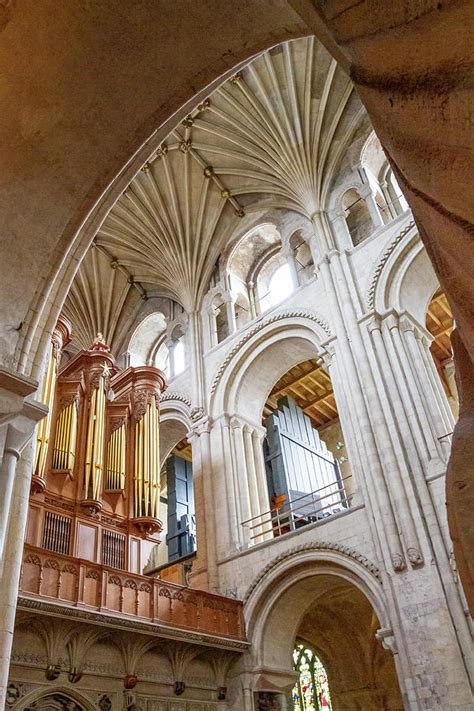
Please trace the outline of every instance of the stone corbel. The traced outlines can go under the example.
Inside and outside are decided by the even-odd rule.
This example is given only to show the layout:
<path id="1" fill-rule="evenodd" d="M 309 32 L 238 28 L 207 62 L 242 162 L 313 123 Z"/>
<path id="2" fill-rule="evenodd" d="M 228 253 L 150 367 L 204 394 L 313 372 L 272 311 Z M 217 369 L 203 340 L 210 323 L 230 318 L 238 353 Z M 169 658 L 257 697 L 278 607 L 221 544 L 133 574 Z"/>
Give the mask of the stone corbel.
<path id="1" fill-rule="evenodd" d="M 398 653 L 397 645 L 393 630 L 390 628 L 381 628 L 375 633 L 375 638 L 382 643 L 383 648 L 389 651 L 394 655 Z"/>
<path id="2" fill-rule="evenodd" d="M 174 693 L 178 696 L 184 693 L 186 687 L 185 680 L 186 669 L 191 662 L 200 654 L 202 650 L 192 645 L 188 645 L 184 643 L 177 642 L 169 644 L 166 649 L 167 655 L 170 663 L 173 676 L 175 680 L 174 685 Z"/>
<path id="3" fill-rule="evenodd" d="M 69 659 L 69 666 L 68 679 L 70 683 L 77 683 L 82 677 L 84 665 L 90 648 L 101 639 L 109 635 L 106 630 L 90 628 L 86 628 L 71 636 L 67 642 L 67 648 Z"/>
<path id="4" fill-rule="evenodd" d="M 25 398 L 35 392 L 38 388 L 38 381 L 0 366 L 0 425 L 4 424 L 21 412 Z"/>
<path id="5" fill-rule="evenodd" d="M 33 436 L 37 423 L 47 415 L 49 407 L 35 400 L 23 399 L 22 395 L 14 391 L 8 407 L 4 409 L 9 395 L 0 395 L 3 418 L 3 425 L 6 429 L 0 471 L 0 557 L 2 556 L 9 516 L 8 517 L 14 485 L 16 467 L 23 451 Z M 6 378 L 0 379 L 0 387 L 3 392 L 11 394 L 12 390 L 5 389 L 6 381 L 12 386 L 12 379 L 8 373 Z M 34 381 L 29 381 L 26 391 L 32 387 L 38 384 Z M 17 379 L 13 377 L 13 386 L 20 384 Z"/>
<path id="6" fill-rule="evenodd" d="M 212 423 L 211 419 L 205 412 L 204 407 L 196 407 L 191 410 L 191 419 L 193 423 L 190 431 L 187 435 L 188 441 L 194 437 L 199 437 L 203 434 L 209 433 L 211 429 Z"/>

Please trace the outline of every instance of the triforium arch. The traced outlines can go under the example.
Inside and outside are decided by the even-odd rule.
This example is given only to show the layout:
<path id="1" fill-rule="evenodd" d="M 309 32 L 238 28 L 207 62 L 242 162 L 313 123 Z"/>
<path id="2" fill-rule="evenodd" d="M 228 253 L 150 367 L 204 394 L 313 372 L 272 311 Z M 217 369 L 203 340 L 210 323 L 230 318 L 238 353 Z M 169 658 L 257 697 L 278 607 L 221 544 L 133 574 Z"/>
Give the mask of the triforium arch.
<path id="1" fill-rule="evenodd" d="M 400 672 L 394 629 L 397 621 L 392 620 L 388 611 L 389 607 L 376 566 L 356 551 L 342 545 L 336 546 L 320 541 L 289 550 L 271 563 L 258 575 L 245 595 L 245 608 L 249 637 L 252 642 L 252 667 L 259 670 L 252 683 L 256 689 L 281 689 L 286 694 L 293 684 L 293 652 L 296 640 L 302 638 L 320 653 L 330 680 L 330 689 L 336 709 L 360 708 L 357 704 L 363 701 L 369 709 L 389 708 L 402 709 L 403 705 L 396 671 Z M 383 668 L 378 679 L 376 670 L 367 668 L 352 687 L 344 678 L 344 672 L 338 665 L 337 656 L 346 656 L 346 666 L 357 679 L 351 658 L 353 654 L 370 657 L 372 664 L 377 656 Z M 338 614 L 338 597 L 342 598 L 350 613 L 347 622 L 347 638 L 338 640 L 339 651 L 336 655 L 323 629 L 331 630 L 332 618 Z M 357 633 L 349 628 L 351 615 L 357 617 L 357 605 L 360 609 L 359 623 L 361 636 L 356 639 Z M 318 621 L 318 603 L 321 620 Z"/>
<path id="2" fill-rule="evenodd" d="M 294 309 L 278 311 L 267 319 L 264 319 L 241 340 L 235 344 L 226 355 L 211 386 L 210 412 L 212 417 L 217 417 L 223 412 L 230 414 L 238 414 L 256 422 L 261 415 L 266 398 L 275 382 L 292 366 L 308 358 L 320 357 L 323 351 L 323 344 L 331 335 L 329 327 L 323 318 L 312 312 Z"/>
<path id="3" fill-rule="evenodd" d="M 376 262 L 376 266 L 370 276 L 367 288 L 367 306 L 369 310 L 374 309 L 379 313 L 384 313 L 390 309 L 395 309 L 400 312 L 406 310 L 412 313 L 423 325 L 428 304 L 439 283 L 428 256 L 419 235 L 416 225 L 412 222 L 395 236 L 389 244 L 385 244 Z"/>

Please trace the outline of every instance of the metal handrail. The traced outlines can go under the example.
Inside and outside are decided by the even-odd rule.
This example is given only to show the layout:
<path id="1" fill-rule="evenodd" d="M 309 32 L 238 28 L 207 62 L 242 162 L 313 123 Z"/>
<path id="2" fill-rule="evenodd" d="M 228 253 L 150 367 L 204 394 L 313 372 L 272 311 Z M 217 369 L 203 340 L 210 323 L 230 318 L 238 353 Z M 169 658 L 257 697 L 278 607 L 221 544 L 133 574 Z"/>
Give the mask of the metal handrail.
<path id="1" fill-rule="evenodd" d="M 316 503 L 320 504 L 323 500 L 341 493 L 344 494 L 337 503 L 330 503 L 316 509 L 312 512 L 308 512 L 306 516 L 296 517 L 296 521 L 300 521 L 314 514 L 318 515 L 330 508 L 334 508 L 340 503 L 343 508 L 348 508 L 349 502 L 349 498 L 342 483 L 353 477 L 352 474 L 345 477 L 335 480 L 331 483 L 317 489 L 312 492 L 297 497 L 294 501 L 290 502 L 290 508 L 280 514 L 281 507 L 275 507 L 259 515 L 253 517 L 241 523 L 242 526 L 247 526 L 251 534 L 254 529 L 262 529 L 254 535 L 249 536 L 251 541 L 267 533 L 272 532 L 279 531 L 280 535 L 282 527 L 292 523 L 291 520 L 298 511 L 311 505 Z M 338 487 L 323 496 L 314 496 L 331 487 Z M 302 499 L 306 500 L 298 506 L 293 505 L 303 500 Z M 312 499 L 311 503 L 307 503 L 310 496 Z"/>

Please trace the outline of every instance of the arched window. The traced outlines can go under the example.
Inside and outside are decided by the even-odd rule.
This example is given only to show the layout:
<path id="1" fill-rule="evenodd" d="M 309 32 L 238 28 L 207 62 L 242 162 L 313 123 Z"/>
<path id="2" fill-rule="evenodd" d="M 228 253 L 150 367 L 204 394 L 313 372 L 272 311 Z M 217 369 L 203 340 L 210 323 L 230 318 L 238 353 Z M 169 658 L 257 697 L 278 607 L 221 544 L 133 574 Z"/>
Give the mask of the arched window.
<path id="1" fill-rule="evenodd" d="M 228 337 L 229 333 L 229 327 L 227 315 L 227 310 L 226 305 L 224 302 L 215 308 L 215 319 L 216 337 L 217 343 L 220 343 Z"/>
<path id="2" fill-rule="evenodd" d="M 184 371 L 186 363 L 185 358 L 185 347 L 182 338 L 181 339 L 174 341 L 171 350 L 171 354 L 172 374 L 173 376 L 178 375 Z"/>
<path id="3" fill-rule="evenodd" d="M 346 222 L 354 246 L 358 245 L 372 234 L 374 227 L 369 210 L 365 201 L 353 187 L 344 194 L 342 203 L 345 213 Z"/>
<path id="4" fill-rule="evenodd" d="M 397 213 L 399 214 L 409 209 L 409 206 L 400 188 L 398 183 L 392 170 L 390 169 L 387 175 L 387 183 L 390 197 Z"/>
<path id="5" fill-rule="evenodd" d="M 278 304 L 288 297 L 294 291 L 294 286 L 290 266 L 286 263 L 278 267 L 270 279 L 269 284 L 269 297 L 270 305 L 274 306 Z"/>
<path id="6" fill-rule="evenodd" d="M 307 711 L 311 710 L 324 711 L 332 711 L 332 707 L 326 670 L 320 660 L 312 650 L 302 643 L 297 643 L 293 654 L 294 668 L 298 673 L 299 677 L 295 686 L 292 691 L 293 711 Z"/>
<path id="7" fill-rule="evenodd" d="M 295 262 L 299 284 L 303 284 L 310 280 L 314 273 L 314 263 L 310 247 L 298 231 L 290 238 L 290 246 L 292 250 Z"/>
<path id="8" fill-rule="evenodd" d="M 170 363 L 169 350 L 166 344 L 162 343 L 157 350 L 154 362 L 154 366 L 162 370 L 167 377 L 171 376 L 170 375 Z"/>

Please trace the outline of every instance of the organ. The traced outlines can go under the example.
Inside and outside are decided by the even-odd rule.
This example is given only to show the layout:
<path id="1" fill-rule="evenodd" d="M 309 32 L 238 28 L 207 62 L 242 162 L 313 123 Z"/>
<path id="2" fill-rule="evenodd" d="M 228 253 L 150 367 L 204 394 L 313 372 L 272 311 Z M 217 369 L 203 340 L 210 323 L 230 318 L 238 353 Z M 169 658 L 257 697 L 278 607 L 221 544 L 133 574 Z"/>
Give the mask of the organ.
<path id="1" fill-rule="evenodd" d="M 65 319 L 61 318 L 53 334 L 49 364 L 43 381 L 42 398 L 49 406 L 49 414 L 38 427 L 30 501 L 27 541 L 30 545 L 137 573 L 141 572 L 147 561 L 151 548 L 158 543 L 161 529 L 160 509 L 159 400 L 165 386 L 164 374 L 156 368 L 145 366 L 122 370 L 118 368 L 108 346 L 99 334 L 89 348 L 78 353 L 59 369 L 61 351 L 71 338 L 71 326 Z"/>
<path id="2" fill-rule="evenodd" d="M 269 492 L 273 500 L 282 504 L 283 519 L 291 527 L 317 520 L 347 507 L 347 498 L 337 461 L 321 439 L 318 432 L 313 426 L 310 420 L 291 397 L 283 397 L 278 402 L 278 408 L 266 420 L 267 435 L 265 459 Z"/>

